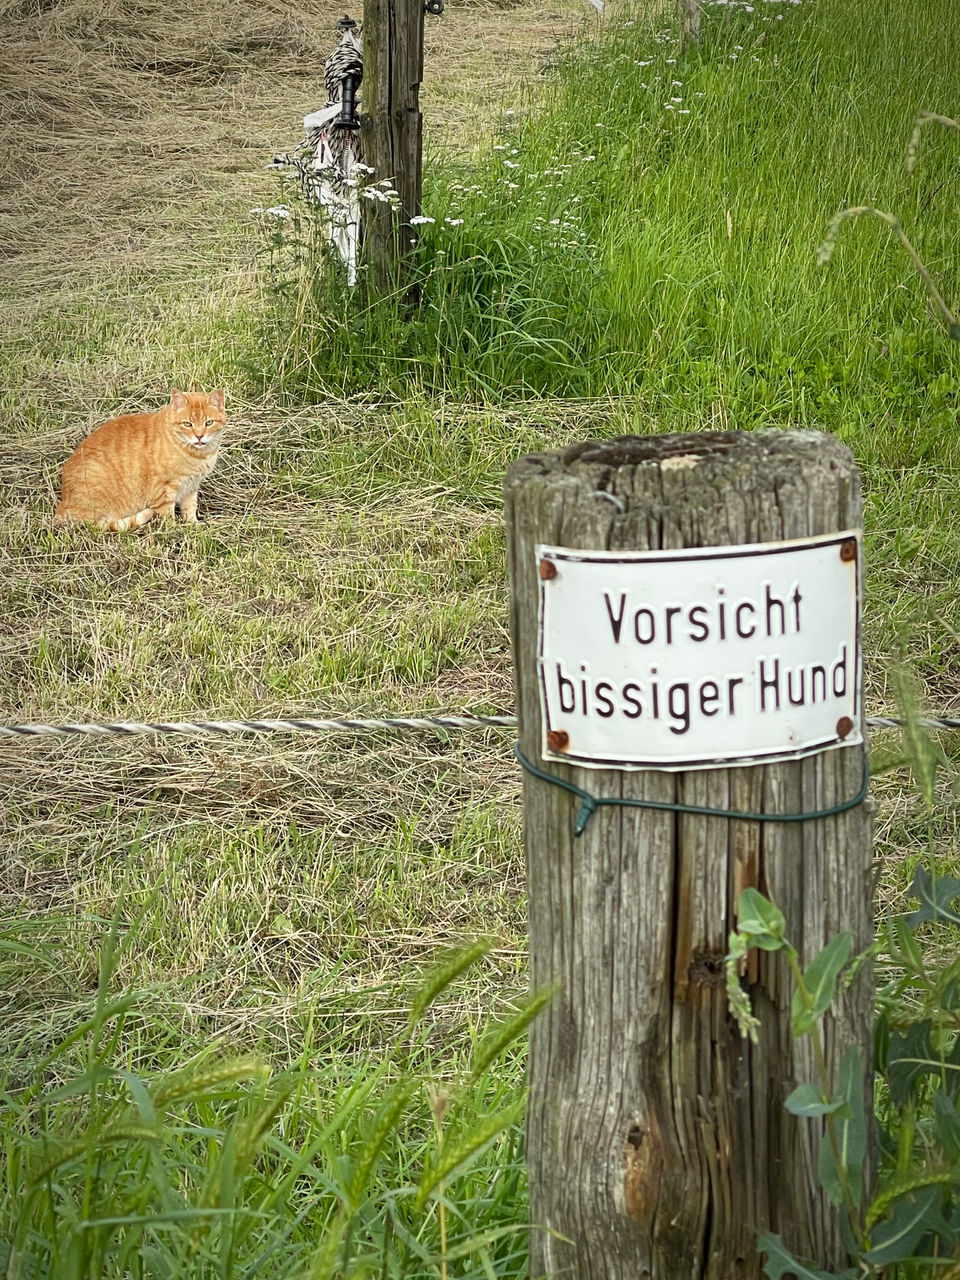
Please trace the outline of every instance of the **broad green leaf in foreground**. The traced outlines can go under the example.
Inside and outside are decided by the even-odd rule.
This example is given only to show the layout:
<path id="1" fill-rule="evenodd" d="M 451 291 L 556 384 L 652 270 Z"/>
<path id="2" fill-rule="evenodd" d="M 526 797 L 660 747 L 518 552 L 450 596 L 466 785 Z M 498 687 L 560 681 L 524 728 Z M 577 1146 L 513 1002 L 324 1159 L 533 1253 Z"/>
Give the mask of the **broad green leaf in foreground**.
<path id="1" fill-rule="evenodd" d="M 837 978 L 849 956 L 853 935 L 845 931 L 835 936 L 811 961 L 803 975 L 806 992 L 812 1003 L 807 1008 L 799 990 L 795 990 L 792 1002 L 792 1011 L 794 1034 L 801 1035 L 808 1031 L 816 1019 L 826 1011 L 834 997 Z"/>
<path id="2" fill-rule="evenodd" d="M 844 1184 L 854 1204 L 859 1206 L 862 1189 L 862 1170 L 866 1147 L 866 1124 L 864 1110 L 862 1073 L 859 1050 L 852 1044 L 847 1050 L 840 1067 L 836 1096 L 843 1106 L 830 1119 L 838 1148 L 836 1154 L 829 1132 L 825 1132 L 821 1140 L 819 1166 L 820 1181 L 830 1200 L 837 1206 L 844 1202 Z"/>
<path id="3" fill-rule="evenodd" d="M 857 1272 L 851 1269 L 838 1273 L 821 1270 L 798 1260 L 785 1246 L 779 1236 L 772 1233 L 763 1233 L 758 1240 L 759 1251 L 767 1255 L 763 1273 L 771 1280 L 780 1280 L 784 1277 L 794 1277 L 798 1280 L 855 1280 Z"/>

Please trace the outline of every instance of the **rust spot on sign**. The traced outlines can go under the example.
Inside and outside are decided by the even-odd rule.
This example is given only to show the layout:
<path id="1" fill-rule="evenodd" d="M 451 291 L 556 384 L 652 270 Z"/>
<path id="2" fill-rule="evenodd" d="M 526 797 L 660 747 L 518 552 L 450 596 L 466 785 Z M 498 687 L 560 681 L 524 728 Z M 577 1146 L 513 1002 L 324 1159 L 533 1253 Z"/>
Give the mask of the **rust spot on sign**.
<path id="1" fill-rule="evenodd" d="M 857 544 L 855 539 L 849 538 L 843 541 L 840 546 L 840 559 L 844 562 L 851 562 L 856 558 L 857 550 Z"/>
<path id="2" fill-rule="evenodd" d="M 837 721 L 836 728 L 837 735 L 841 740 L 847 737 L 854 727 L 852 719 L 848 716 L 844 716 Z"/>
<path id="3" fill-rule="evenodd" d="M 570 740 L 568 732 L 564 730 L 550 730 L 546 736 L 546 743 L 548 748 L 552 751 L 561 751 L 568 747 Z"/>
<path id="4" fill-rule="evenodd" d="M 558 571 L 555 562 L 546 558 L 542 558 L 539 563 L 539 575 L 542 580 L 547 581 L 554 579 L 557 575 Z"/>

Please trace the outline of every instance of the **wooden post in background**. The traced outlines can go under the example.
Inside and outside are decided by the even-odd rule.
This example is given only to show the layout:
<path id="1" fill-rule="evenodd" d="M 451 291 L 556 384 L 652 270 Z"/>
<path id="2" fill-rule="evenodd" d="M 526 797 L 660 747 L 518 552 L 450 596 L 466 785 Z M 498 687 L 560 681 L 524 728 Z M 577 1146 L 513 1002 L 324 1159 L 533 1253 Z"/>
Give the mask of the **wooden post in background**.
<path id="1" fill-rule="evenodd" d="M 398 212 L 377 200 L 363 200 L 363 255 L 370 268 L 373 289 L 381 294 L 404 284 L 404 267 L 416 235 L 410 219 L 420 214 L 422 166 L 422 116 L 419 103 L 419 89 L 423 74 L 424 0 L 364 0 L 363 33 L 363 55 L 364 59 L 362 137 L 364 161 L 374 169 L 373 183 L 389 177 L 400 196 Z"/>
<path id="2" fill-rule="evenodd" d="M 727 1010 L 723 963 L 741 889 L 754 885 L 781 908 L 804 965 L 841 930 L 851 930 L 855 954 L 872 942 L 871 817 L 864 804 L 835 817 L 787 825 L 612 806 L 598 809 L 579 838 L 572 835 L 578 800 L 554 785 L 524 774 L 524 810 L 532 986 L 559 984 L 559 994 L 531 1028 L 527 1141 L 531 1211 L 531 1277 L 562 1275 L 575 1280 L 760 1280 L 757 1235 L 772 1230 L 800 1255 L 833 1269 L 846 1261 L 838 1219 L 817 1181 L 820 1122 L 791 1116 L 782 1104 L 797 1083 L 819 1081 L 808 1040 L 791 1035 L 792 983 L 784 959 L 770 952 L 752 952 L 746 982 L 761 1025 L 757 1046 L 742 1039 Z M 850 746 L 780 763 L 672 772 L 593 769 L 542 761 L 538 652 L 538 543 L 583 550 L 650 550 L 774 542 L 861 527 L 860 480 L 849 450 L 827 434 L 780 430 L 636 438 L 581 444 L 514 462 L 505 484 L 515 672 L 521 749 L 530 762 L 597 795 L 632 797 L 754 812 L 810 812 L 856 796 L 863 777 L 864 746 Z M 867 1107 L 872 1101 L 873 974 L 866 964 L 826 1017 L 824 1035 L 831 1079 L 850 1044 L 860 1048 Z"/>
<path id="3" fill-rule="evenodd" d="M 681 45 L 684 50 L 696 45 L 699 41 L 702 14 L 700 0 L 679 0 L 681 35 Z"/>

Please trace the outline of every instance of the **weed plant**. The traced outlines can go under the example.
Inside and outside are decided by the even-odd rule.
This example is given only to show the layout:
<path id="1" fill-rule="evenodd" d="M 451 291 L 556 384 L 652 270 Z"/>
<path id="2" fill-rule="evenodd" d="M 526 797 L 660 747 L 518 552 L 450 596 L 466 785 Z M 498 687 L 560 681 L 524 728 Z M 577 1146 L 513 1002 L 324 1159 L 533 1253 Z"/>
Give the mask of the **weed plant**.
<path id="1" fill-rule="evenodd" d="M 878 938 L 864 956 L 851 956 L 852 935 L 840 932 L 803 969 L 786 933 L 787 921 L 776 906 L 751 887 L 742 892 L 727 962 L 729 1006 L 745 1037 L 755 1038 L 757 1024 L 741 981 L 743 956 L 753 947 L 784 954 L 793 976 L 792 1034 L 811 1038 L 818 1078 L 800 1082 L 784 1101 L 786 1108 L 814 1131 L 820 1144 L 817 1177 L 839 1217 L 851 1266 L 838 1273 L 794 1257 L 779 1236 L 766 1232 L 758 1240 L 768 1278 L 794 1276 L 802 1280 L 856 1280 L 860 1277 L 906 1280 L 955 1279 L 960 1251 L 960 964 L 956 954 L 960 879 L 939 869 L 934 834 L 938 812 L 948 805 L 943 784 L 956 789 L 947 757 L 918 725 L 914 691 L 902 676 L 898 681 L 906 723 L 901 761 L 910 767 L 920 811 L 918 826 L 927 836 L 926 858 L 917 867 L 908 895 L 911 908 L 880 923 Z M 826 1065 L 820 1019 L 869 955 L 877 956 L 881 979 L 875 1033 L 873 1108 L 864 1096 L 864 1066 L 857 1045 L 849 1045 L 833 1079 Z"/>
<path id="2" fill-rule="evenodd" d="M 928 135 L 921 167 L 908 180 L 903 162 L 913 121 L 921 110 L 941 110 L 955 101 L 955 61 L 942 33 L 953 22 L 953 0 L 930 0 L 918 9 L 889 0 L 818 0 L 803 4 L 707 4 L 701 46 L 678 56 L 674 30 L 652 28 L 643 18 L 611 25 L 557 60 L 548 86 L 527 111 L 505 113 L 492 146 L 461 171 L 428 165 L 416 274 L 422 301 L 411 314 L 397 302 L 344 294 L 328 271 L 277 276 L 271 358 L 280 351 L 279 385 L 293 396 L 368 391 L 501 399 L 527 395 L 634 395 L 663 427 L 789 422 L 835 430 L 846 436 L 905 415 L 932 432 L 954 424 L 958 356 L 931 321 L 921 281 L 875 227 L 842 245 L 829 271 L 818 267 L 815 248 L 836 211 L 866 201 L 897 210 L 947 300 L 957 296 L 960 233 L 955 216 L 960 188 L 955 141 Z"/>
<path id="3" fill-rule="evenodd" d="M 414 996 L 405 1029 L 387 1051 L 359 1071 L 307 1032 L 295 1063 L 278 1074 L 256 1057 L 229 1060 L 203 1050 L 167 1071 L 144 1072 L 129 1058 L 129 1024 L 141 1016 L 137 994 L 115 989 L 121 951 L 138 942 L 138 925 L 121 929 L 122 905 L 106 928 L 92 1012 L 22 1077 L 23 1065 L 8 1066 L 0 1080 L 0 1274 L 12 1280 L 121 1280 L 165 1277 L 228 1280 L 257 1276 L 316 1280 L 451 1276 L 466 1280 L 520 1274 L 525 1248 L 525 1187 L 519 1127 L 523 1109 L 522 1066 L 512 1048 L 547 997 L 537 995 L 466 1043 L 435 1047 L 430 1009 L 465 969 L 483 959 L 488 942 L 448 954 L 426 977 Z M 12 923 L 2 935 L 5 954 L 42 958 L 42 948 L 14 939 Z"/>

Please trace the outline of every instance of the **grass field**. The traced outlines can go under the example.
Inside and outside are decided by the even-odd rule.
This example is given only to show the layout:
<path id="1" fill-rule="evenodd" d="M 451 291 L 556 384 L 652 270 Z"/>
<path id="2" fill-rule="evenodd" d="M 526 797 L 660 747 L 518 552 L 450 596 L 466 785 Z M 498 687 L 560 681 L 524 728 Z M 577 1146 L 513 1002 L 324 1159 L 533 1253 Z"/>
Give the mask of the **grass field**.
<path id="1" fill-rule="evenodd" d="M 427 227 L 421 242 L 426 288 L 420 315 L 339 313 L 326 296 L 299 327 L 271 289 L 261 232 L 248 210 L 277 196 L 266 161 L 295 142 L 340 10 L 326 5 L 20 0 L 0 6 L 0 116 L 8 159 L 3 189 L 0 574 L 2 718 L 15 721 L 509 710 L 512 705 L 499 493 L 505 466 L 520 453 L 600 434 L 772 424 L 829 427 L 852 446 L 865 472 L 869 581 L 865 612 L 869 711 L 893 711 L 896 670 L 915 672 L 925 706 L 950 714 L 960 697 L 956 429 L 957 360 L 910 265 L 877 225 L 846 226 L 829 269 L 813 253 L 838 207 L 873 199 L 900 214 L 949 302 L 957 300 L 959 138 L 929 129 L 913 182 L 901 170 L 915 111 L 960 112 L 948 41 L 950 3 L 863 0 L 874 19 L 850 29 L 838 0 L 709 12 L 702 54 L 679 57 L 670 21 L 640 13 L 605 28 L 572 2 L 454 5 L 427 34 Z M 19 1277 L 518 1277 L 526 1273 L 520 1125 L 526 986 L 518 782 L 505 734 L 2 744 L 4 849 L 0 872 L 0 1143 L 0 1272 Z M 223 462 L 202 492 L 200 527 L 148 528 L 140 538 L 53 531 L 50 518 L 62 460 L 85 431 L 112 413 L 156 406 L 184 383 L 226 387 L 233 423 Z M 905 770 L 892 767 L 876 781 L 881 912 L 902 910 L 917 860 L 956 867 L 952 770 L 942 773 L 932 827 Z M 490 941 L 469 967 L 442 975 L 416 1019 L 407 1013 L 439 953 L 482 935 Z M 901 758 L 891 734 L 874 744 L 879 764 Z"/>

